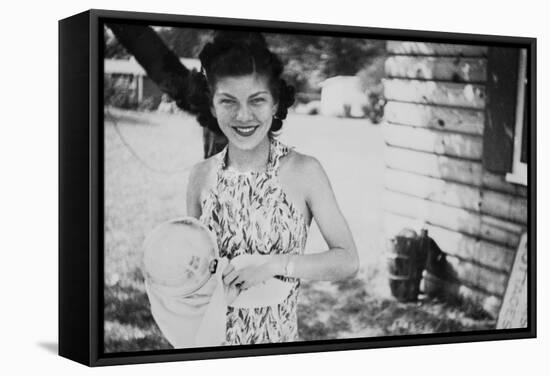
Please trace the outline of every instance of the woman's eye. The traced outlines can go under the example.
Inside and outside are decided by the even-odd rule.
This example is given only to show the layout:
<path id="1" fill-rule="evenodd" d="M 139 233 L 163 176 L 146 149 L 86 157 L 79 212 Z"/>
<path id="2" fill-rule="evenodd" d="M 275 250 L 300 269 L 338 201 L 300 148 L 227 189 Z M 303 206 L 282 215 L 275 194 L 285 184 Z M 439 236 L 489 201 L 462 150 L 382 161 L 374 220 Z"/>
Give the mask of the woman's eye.
<path id="1" fill-rule="evenodd" d="M 266 100 L 263 98 L 256 98 L 251 101 L 256 104 L 261 103 L 262 103 Z"/>
<path id="2" fill-rule="evenodd" d="M 225 104 L 230 104 L 234 103 L 234 101 L 227 99 L 224 99 L 220 100 L 220 103 Z"/>

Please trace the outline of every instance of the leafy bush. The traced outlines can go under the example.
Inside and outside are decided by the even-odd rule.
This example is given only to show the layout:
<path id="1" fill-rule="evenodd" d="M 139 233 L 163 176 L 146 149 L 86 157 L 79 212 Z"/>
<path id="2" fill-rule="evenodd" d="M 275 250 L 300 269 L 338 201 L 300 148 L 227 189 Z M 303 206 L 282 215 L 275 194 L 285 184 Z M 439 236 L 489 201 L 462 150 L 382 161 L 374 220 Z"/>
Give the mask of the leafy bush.
<path id="1" fill-rule="evenodd" d="M 122 75 L 104 75 L 104 104 L 119 108 L 130 109 L 136 109 L 138 105 L 136 96 L 137 94 L 130 84 L 131 79 Z"/>
<path id="2" fill-rule="evenodd" d="M 154 111 L 158 108 L 160 101 L 160 97 L 158 96 L 152 96 L 145 98 L 138 104 L 137 109 L 141 111 Z"/>

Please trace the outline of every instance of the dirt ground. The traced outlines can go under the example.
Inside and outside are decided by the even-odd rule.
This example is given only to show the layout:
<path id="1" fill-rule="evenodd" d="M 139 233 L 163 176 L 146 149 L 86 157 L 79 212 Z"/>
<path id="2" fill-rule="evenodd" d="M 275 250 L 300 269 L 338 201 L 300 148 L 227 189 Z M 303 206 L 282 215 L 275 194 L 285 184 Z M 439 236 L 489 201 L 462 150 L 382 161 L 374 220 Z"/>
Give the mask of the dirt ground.
<path id="1" fill-rule="evenodd" d="M 417 303 L 399 303 L 391 297 L 385 272 L 384 239 L 381 217 L 382 211 L 380 199 L 383 187 L 383 155 L 384 145 L 380 128 L 363 119 L 344 119 L 290 114 L 284 126 L 280 140 L 301 152 L 318 158 L 326 170 L 343 213 L 349 224 L 360 254 L 361 270 L 356 278 L 339 282 L 302 282 L 298 311 L 300 339 L 306 341 L 340 338 L 349 338 L 475 330 L 493 328 L 495 322 L 471 307 L 462 307 L 443 302 L 423 300 Z M 106 110 L 105 131 L 105 310 L 105 352 L 163 349 L 170 348 L 152 319 L 140 269 L 141 247 L 145 234 L 160 221 L 186 214 L 185 193 L 190 167 L 202 158 L 202 133 L 194 118 L 182 113 L 177 114 L 141 113 L 110 108 Z M 312 224 L 305 252 L 325 251 L 326 245 L 316 226 Z"/>

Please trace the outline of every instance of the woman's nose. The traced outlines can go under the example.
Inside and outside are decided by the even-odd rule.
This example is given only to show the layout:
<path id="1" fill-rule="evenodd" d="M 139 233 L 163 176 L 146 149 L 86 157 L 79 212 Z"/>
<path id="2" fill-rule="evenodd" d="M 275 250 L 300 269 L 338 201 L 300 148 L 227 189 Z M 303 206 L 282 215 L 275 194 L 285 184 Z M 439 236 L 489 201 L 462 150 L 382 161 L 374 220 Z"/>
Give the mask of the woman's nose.
<path id="1" fill-rule="evenodd" d="M 252 113 L 248 106 L 244 105 L 239 107 L 236 117 L 236 120 L 241 121 L 243 122 L 251 119 L 252 115 Z"/>

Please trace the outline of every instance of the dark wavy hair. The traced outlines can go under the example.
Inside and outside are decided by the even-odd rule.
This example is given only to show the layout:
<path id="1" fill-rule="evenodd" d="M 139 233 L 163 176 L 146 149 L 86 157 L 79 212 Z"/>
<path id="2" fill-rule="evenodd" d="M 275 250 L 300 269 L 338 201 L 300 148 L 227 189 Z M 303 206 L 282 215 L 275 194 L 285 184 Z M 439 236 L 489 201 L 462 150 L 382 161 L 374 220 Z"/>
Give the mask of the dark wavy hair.
<path id="1" fill-rule="evenodd" d="M 294 103 L 295 97 L 294 87 L 288 85 L 281 77 L 283 70 L 283 65 L 279 57 L 270 51 L 262 34 L 254 32 L 218 31 L 214 35 L 213 41 L 206 44 L 199 55 L 202 68 L 200 72 L 195 70 L 191 71 L 188 99 L 191 112 L 197 115 L 197 119 L 200 125 L 220 134 L 222 133 L 216 118 L 211 114 L 212 97 L 216 83 L 221 78 L 235 76 L 241 76 L 255 73 L 267 77 L 270 91 L 274 99 L 278 104 L 278 109 L 273 119 L 270 129 L 271 134 L 279 131 L 282 127 L 282 121 L 286 118 L 289 107 Z"/>

